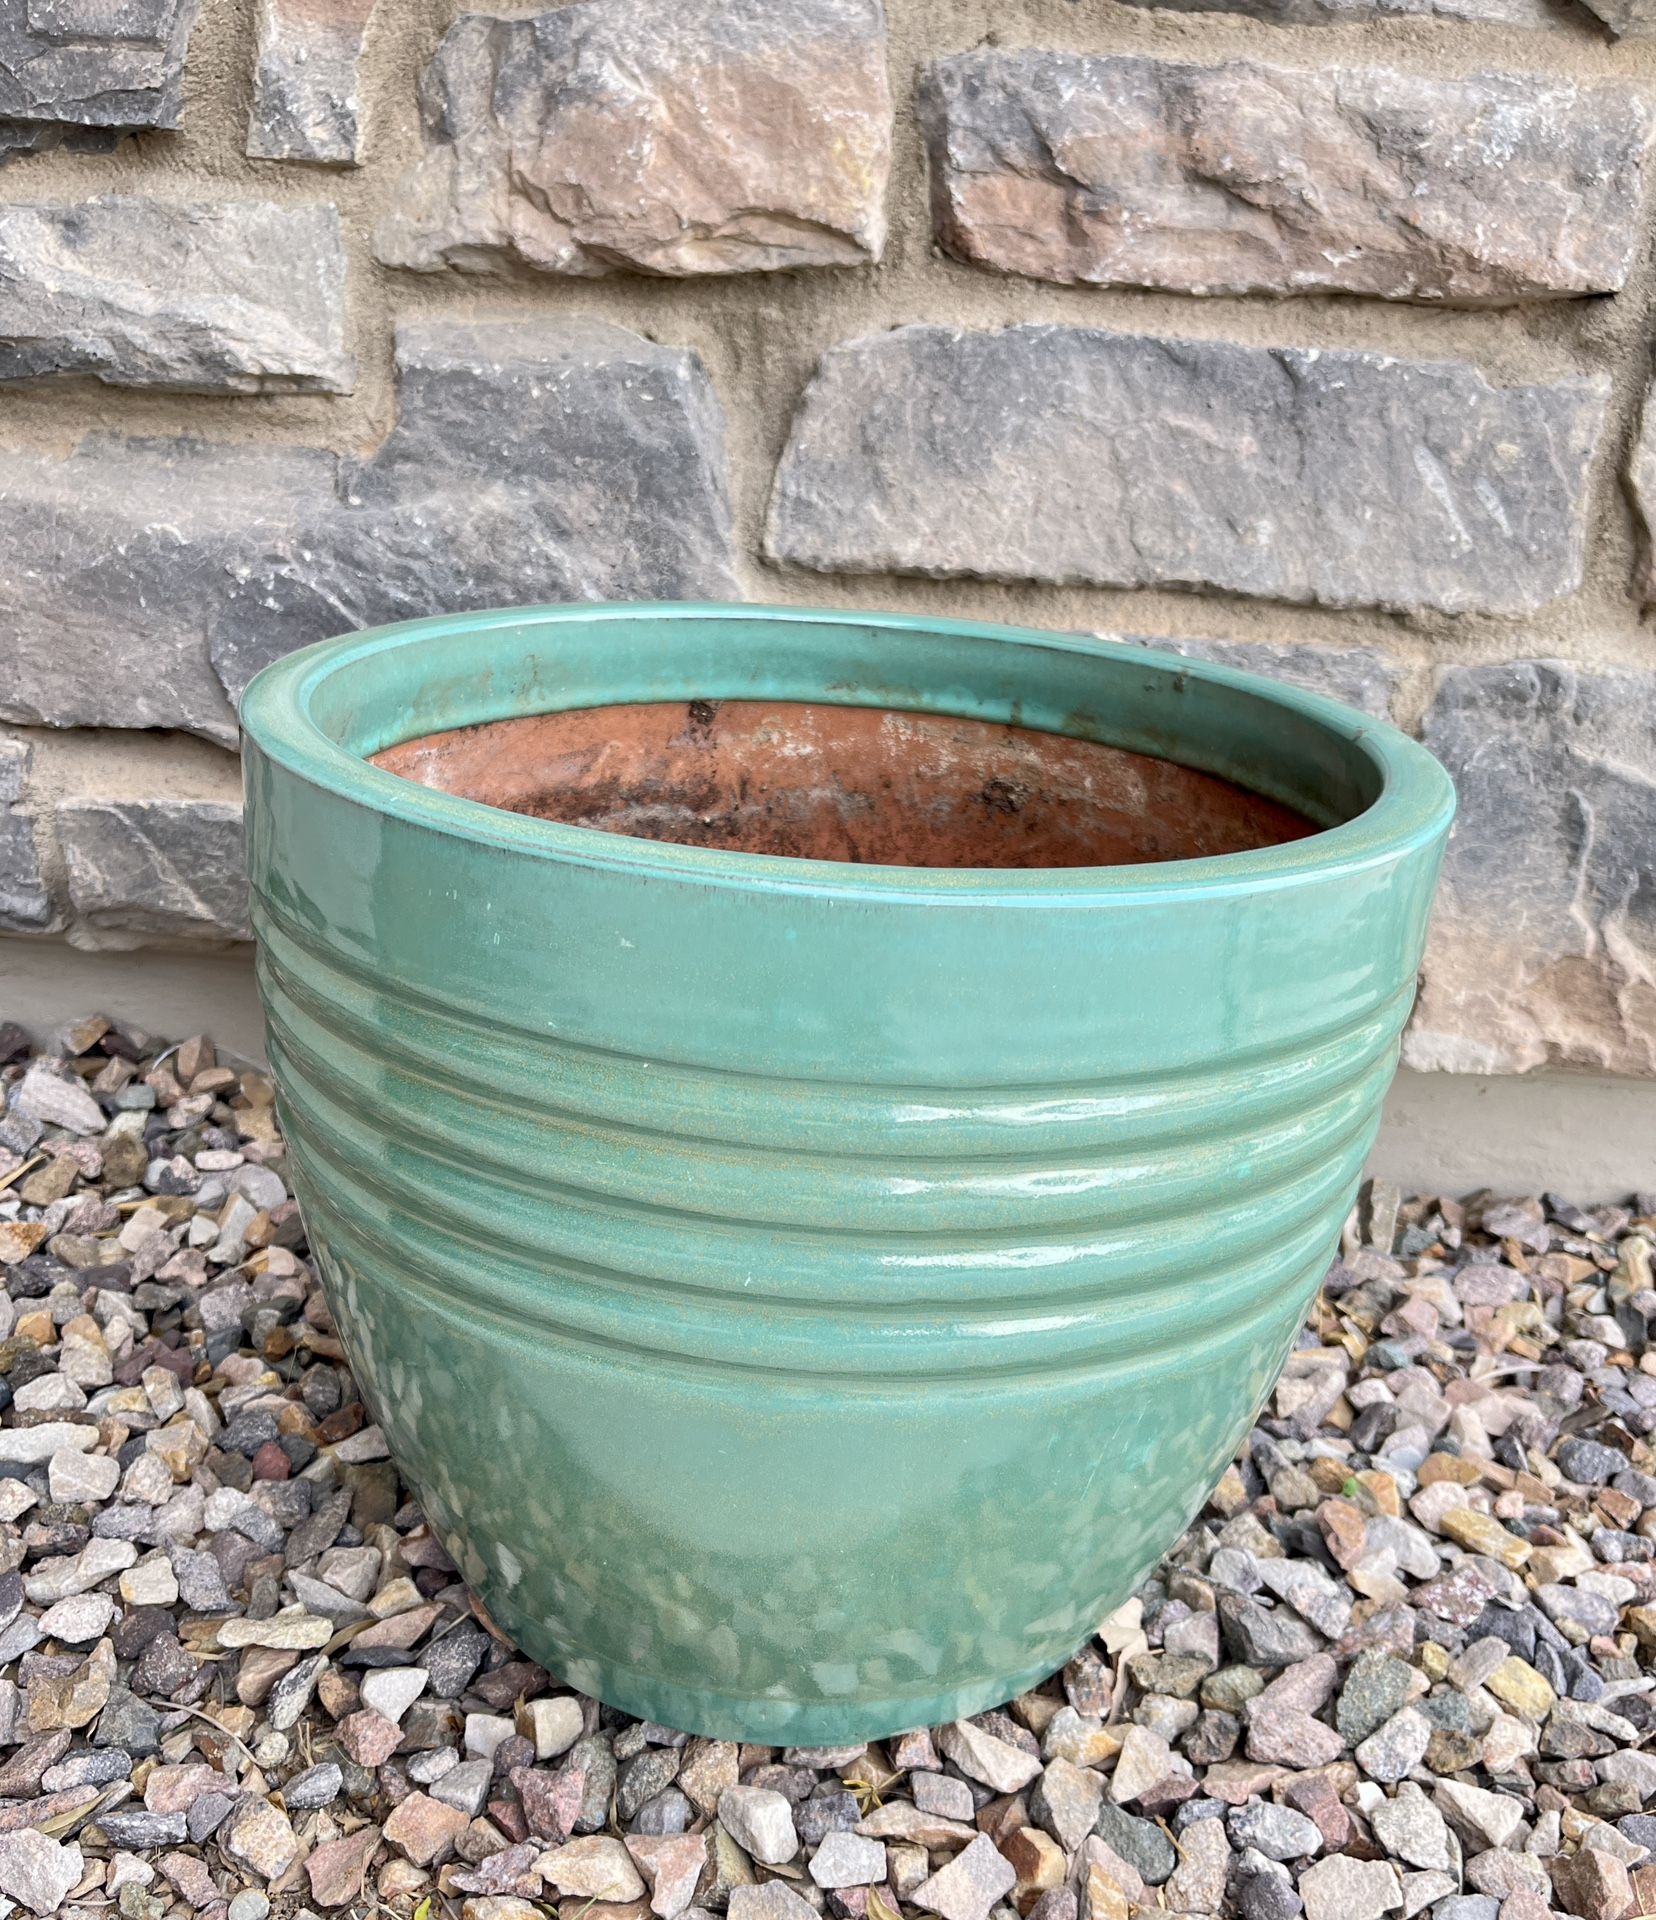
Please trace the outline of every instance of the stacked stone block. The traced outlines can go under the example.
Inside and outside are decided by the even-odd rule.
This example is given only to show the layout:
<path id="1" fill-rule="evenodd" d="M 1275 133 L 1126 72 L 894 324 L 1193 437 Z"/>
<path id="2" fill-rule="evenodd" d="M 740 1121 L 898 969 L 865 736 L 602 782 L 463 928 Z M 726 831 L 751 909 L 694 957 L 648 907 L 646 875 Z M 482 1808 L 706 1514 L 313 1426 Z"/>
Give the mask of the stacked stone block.
<path id="1" fill-rule="evenodd" d="M 398 9 L 369 0 L 260 0 L 248 11 L 185 0 L 20 0 L 0 17 L 0 931 L 98 946 L 244 939 L 234 704 L 260 664 L 319 637 L 436 610 L 543 601 L 743 598 L 925 609 L 1109 633 L 1313 685 L 1422 733 L 1455 775 L 1464 803 L 1408 1053 L 1418 1066 L 1499 1074 L 1552 1064 L 1656 1074 L 1656 571 L 1656 407 L 1641 409 L 1649 356 L 1656 7 L 1631 0 L 1204 0 L 1192 8 L 1046 0 L 588 0 L 548 7 Z"/>

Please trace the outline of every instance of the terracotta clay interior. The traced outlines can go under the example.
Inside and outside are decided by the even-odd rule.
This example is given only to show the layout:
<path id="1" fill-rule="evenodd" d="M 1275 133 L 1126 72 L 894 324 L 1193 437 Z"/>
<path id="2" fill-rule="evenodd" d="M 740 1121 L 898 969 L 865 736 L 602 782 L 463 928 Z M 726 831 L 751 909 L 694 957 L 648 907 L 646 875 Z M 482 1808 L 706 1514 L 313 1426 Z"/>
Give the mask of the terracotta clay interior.
<path id="1" fill-rule="evenodd" d="M 571 710 L 481 724 L 416 738 L 373 755 L 373 764 L 433 788 L 539 818 L 639 837 L 762 855 L 932 868 L 1047 868 L 1152 862 L 1230 853 L 1292 841 L 1317 829 L 1302 815 L 1215 776 L 1127 750 L 1014 726 L 901 711 L 796 703 L 680 701 Z"/>

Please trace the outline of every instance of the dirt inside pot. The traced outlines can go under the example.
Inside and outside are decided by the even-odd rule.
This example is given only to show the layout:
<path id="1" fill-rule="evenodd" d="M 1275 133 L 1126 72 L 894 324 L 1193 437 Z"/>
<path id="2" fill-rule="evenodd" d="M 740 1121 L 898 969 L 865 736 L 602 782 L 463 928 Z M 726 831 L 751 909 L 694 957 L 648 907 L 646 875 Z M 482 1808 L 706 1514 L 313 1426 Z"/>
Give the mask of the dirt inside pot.
<path id="1" fill-rule="evenodd" d="M 587 708 L 499 721 L 423 736 L 373 755 L 373 764 L 432 788 L 535 817 L 620 834 L 753 854 L 930 868 L 1032 868 L 1115 865 L 1227 854 L 1296 840 L 1317 829 L 1301 814 L 1220 778 L 1166 760 L 1048 732 L 930 714 L 833 705 L 700 700 Z"/>

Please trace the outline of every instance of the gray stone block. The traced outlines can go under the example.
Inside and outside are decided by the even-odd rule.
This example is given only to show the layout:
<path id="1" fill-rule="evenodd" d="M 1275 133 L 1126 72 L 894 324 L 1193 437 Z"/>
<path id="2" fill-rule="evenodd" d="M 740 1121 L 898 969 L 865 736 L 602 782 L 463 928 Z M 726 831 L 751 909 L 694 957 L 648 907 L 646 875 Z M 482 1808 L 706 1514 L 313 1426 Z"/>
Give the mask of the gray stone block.
<path id="1" fill-rule="evenodd" d="M 1656 0 L 1583 0 L 1583 4 L 1605 25 L 1616 38 L 1647 38 L 1656 32 Z"/>
<path id="2" fill-rule="evenodd" d="M 375 239 L 381 260 L 415 269 L 484 268 L 509 261 L 544 272 L 595 275 L 622 269 L 674 276 L 864 263 L 882 251 L 891 119 L 882 0 L 632 0 L 626 7 L 589 0 L 524 18 L 464 14 L 446 35 L 421 83 L 424 154 L 402 182 Z"/>
<path id="3" fill-rule="evenodd" d="M 355 372 L 345 345 L 346 258 L 338 213 L 331 205 L 280 206 L 262 201 L 183 205 L 130 196 L 109 196 L 73 205 L 0 206 L 0 381 L 20 381 L 59 375 L 91 376 L 110 384 L 243 393 L 297 389 L 349 391 Z"/>
<path id="4" fill-rule="evenodd" d="M 15 453 L 0 462 L 0 624 L 9 636 L 12 670 L 0 683 L 0 718 L 58 726 L 177 727 L 234 744 L 233 699 L 265 661 L 317 638 L 418 615 L 535 601 L 738 598 L 720 409 L 699 359 L 605 324 L 576 321 L 507 325 L 411 324 L 398 334 L 398 420 L 379 450 L 361 461 L 303 448 L 89 438 L 67 458 Z"/>
<path id="5" fill-rule="evenodd" d="M 1173 11 L 1243 14 L 1277 26 L 1354 24 L 1393 19 L 1429 19 L 1468 22 L 1541 30 L 1579 25 L 1581 15 L 1571 0 L 1127 0 L 1127 4 Z"/>
<path id="6" fill-rule="evenodd" d="M 257 0 L 257 60 L 247 150 L 253 157 L 327 165 L 357 165 L 361 160 L 362 127 L 359 94 L 359 66 L 375 0 Z"/>
<path id="7" fill-rule="evenodd" d="M 1638 566 L 1638 589 L 1646 606 L 1656 605 L 1656 381 L 1652 381 L 1645 393 L 1641 421 L 1628 459 L 1627 482 L 1643 537 L 1642 550 Z"/>
<path id="8" fill-rule="evenodd" d="M 1523 614 L 1573 589 L 1581 580 L 1590 456 L 1602 423 L 1608 385 L 1594 377 L 1498 388 L 1468 363 L 1401 361 L 1373 354 L 1120 335 L 1075 327 L 1023 326 L 992 333 L 915 325 L 837 346 L 824 355 L 799 407 L 775 480 L 767 535 L 773 558 L 820 571 L 1220 589 L 1291 602 Z"/>
<path id="9" fill-rule="evenodd" d="M 181 728 L 233 745 L 236 737 L 233 711 L 213 671 L 207 648 L 257 554 L 283 551 L 333 489 L 336 463 L 331 455 L 306 449 L 208 446 L 198 441 L 138 441 L 100 434 L 83 441 L 67 459 L 13 452 L 0 462 L 0 546 L 9 556 L 0 578 L 0 616 L 11 646 L 10 673 L 0 680 L 0 719 L 58 726 Z M 342 611 L 335 629 L 351 624 Z"/>
<path id="10" fill-rule="evenodd" d="M 1140 286 L 1201 294 L 1347 292 L 1382 298 L 1477 305 L 1608 292 L 1623 287 L 1640 237 L 1641 177 L 1654 126 L 1650 98 L 1626 83 L 1582 86 L 1511 73 L 1437 79 L 1380 68 L 1286 69 L 1237 60 L 1217 67 L 1138 57 L 982 49 L 936 62 L 921 84 L 938 240 L 972 264 L 1062 282 Z"/>
<path id="11" fill-rule="evenodd" d="M 184 57 L 200 0 L 76 0 L 14 0 L 0 9 L 0 120 L 116 129 L 173 128 L 179 124 Z"/>
<path id="12" fill-rule="evenodd" d="M 1446 669 L 1426 717 L 1423 738 L 1455 778 L 1461 804 L 1436 903 L 1422 993 L 1404 1056 L 1415 1067 L 1502 1074 L 1553 1064 L 1648 1076 L 1656 1064 L 1656 670 L 1580 669 L 1546 661 Z"/>
<path id="13" fill-rule="evenodd" d="M 33 819 L 21 807 L 31 754 L 25 742 L 0 735 L 0 931 L 43 931 L 53 926 L 55 916 L 36 839 Z"/>
<path id="14" fill-rule="evenodd" d="M 113 151 L 124 136 L 125 130 L 65 126 L 61 124 L 0 119 L 0 167 L 18 157 L 62 148 L 66 151 L 103 153 Z"/>
<path id="15" fill-rule="evenodd" d="M 71 906 L 82 931 L 104 945 L 136 944 L 150 938 L 240 939 L 249 937 L 246 875 L 240 804 L 222 800 L 163 797 L 151 799 L 74 799 L 60 805 L 56 817 Z"/>

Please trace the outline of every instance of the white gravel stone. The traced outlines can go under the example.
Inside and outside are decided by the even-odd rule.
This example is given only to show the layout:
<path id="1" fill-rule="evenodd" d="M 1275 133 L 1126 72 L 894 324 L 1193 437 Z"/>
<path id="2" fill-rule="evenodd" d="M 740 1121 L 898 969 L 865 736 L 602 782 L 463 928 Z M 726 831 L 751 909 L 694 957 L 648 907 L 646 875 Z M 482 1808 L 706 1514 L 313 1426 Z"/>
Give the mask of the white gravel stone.
<path id="1" fill-rule="evenodd" d="M 400 1723 L 408 1708 L 425 1692 L 429 1676 L 424 1668 L 408 1666 L 370 1670 L 362 1679 L 360 1693 L 363 1704 L 395 1723 Z"/>
<path id="2" fill-rule="evenodd" d="M 887 1874 L 887 1851 L 884 1843 L 842 1831 L 830 1831 L 819 1844 L 810 1862 L 809 1870 L 812 1880 L 823 1889 L 876 1885 L 884 1882 Z"/>
<path id="3" fill-rule="evenodd" d="M 47 1637 L 61 1640 L 70 1645 L 84 1645 L 98 1640 L 108 1628 L 115 1614 L 115 1602 L 108 1595 L 85 1593 L 66 1598 L 47 1608 L 40 1618 L 41 1631 Z"/>
<path id="4" fill-rule="evenodd" d="M 63 1422 L 47 1422 L 25 1428 L 17 1427 L 0 1430 L 0 1460 L 21 1465 L 47 1464 L 60 1450 L 89 1451 L 98 1444 L 98 1432 L 94 1426 Z"/>
<path id="5" fill-rule="evenodd" d="M 64 1504 L 101 1504 L 113 1495 L 121 1474 L 120 1464 L 113 1456 L 79 1452 L 64 1447 L 48 1461 L 48 1491 L 52 1501 Z"/>
<path id="6" fill-rule="evenodd" d="M 718 1801 L 718 1818 L 727 1831 L 756 1861 L 773 1866 L 789 1863 L 798 1851 L 799 1843 L 791 1806 L 782 1794 L 768 1789 L 737 1785 L 725 1788 Z"/>
<path id="7" fill-rule="evenodd" d="M 581 1735 L 584 1723 L 583 1711 L 579 1700 L 571 1695 L 560 1695 L 528 1702 L 524 1710 L 524 1733 L 534 1742 L 538 1759 L 544 1761 L 565 1753 Z"/>

